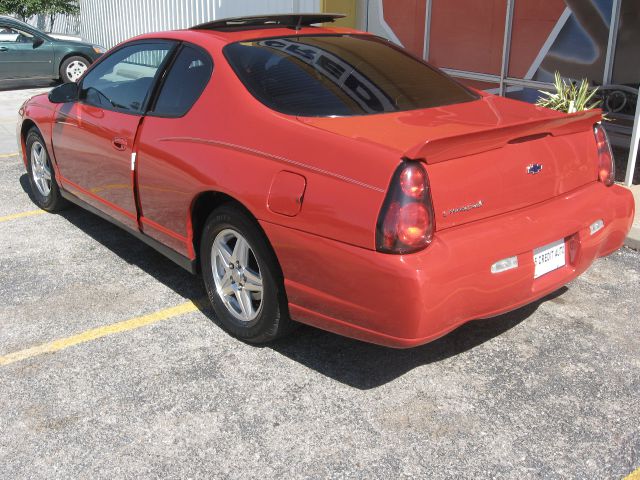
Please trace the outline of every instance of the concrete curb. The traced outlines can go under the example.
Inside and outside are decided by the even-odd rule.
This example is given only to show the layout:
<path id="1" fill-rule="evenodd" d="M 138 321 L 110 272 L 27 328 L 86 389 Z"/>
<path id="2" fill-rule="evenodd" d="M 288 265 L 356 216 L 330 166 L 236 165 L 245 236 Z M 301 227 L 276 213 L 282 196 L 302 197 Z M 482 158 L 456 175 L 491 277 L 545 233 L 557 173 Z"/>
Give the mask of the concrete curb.
<path id="1" fill-rule="evenodd" d="M 624 245 L 629 248 L 640 251 L 640 229 L 634 226 L 625 240 Z"/>

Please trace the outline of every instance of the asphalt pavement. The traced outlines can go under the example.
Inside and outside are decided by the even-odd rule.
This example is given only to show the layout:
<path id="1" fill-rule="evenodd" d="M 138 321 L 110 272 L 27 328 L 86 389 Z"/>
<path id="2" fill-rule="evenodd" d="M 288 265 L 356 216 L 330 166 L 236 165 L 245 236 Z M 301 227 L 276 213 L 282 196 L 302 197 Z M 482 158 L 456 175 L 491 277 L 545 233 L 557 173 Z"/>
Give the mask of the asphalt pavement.
<path id="1" fill-rule="evenodd" d="M 390 350 L 305 327 L 273 345 L 255 348 L 230 337 L 213 323 L 200 280 L 110 224 L 76 207 L 57 215 L 39 212 L 33 202 L 14 138 L 15 112 L 22 100 L 38 90 L 0 91 L 0 478 L 398 478 L 621 479 L 640 467 L 640 351 L 638 345 L 640 282 L 640 253 L 626 248 L 596 262 L 585 275 L 540 302 L 494 319 L 471 322 L 432 344 L 409 350 Z"/>

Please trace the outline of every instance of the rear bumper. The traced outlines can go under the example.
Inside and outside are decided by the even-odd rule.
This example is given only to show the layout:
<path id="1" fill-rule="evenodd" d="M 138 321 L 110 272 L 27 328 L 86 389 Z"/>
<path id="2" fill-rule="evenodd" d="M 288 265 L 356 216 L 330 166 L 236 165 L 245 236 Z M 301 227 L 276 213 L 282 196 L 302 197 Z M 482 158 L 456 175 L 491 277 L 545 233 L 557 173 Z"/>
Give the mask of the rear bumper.
<path id="1" fill-rule="evenodd" d="M 383 254 L 267 223 L 262 223 L 282 266 L 291 315 L 298 321 L 354 338 L 397 348 L 416 346 L 434 340 L 470 320 L 494 316 L 523 306 L 554 291 L 584 272 L 596 258 L 606 255 L 621 247 L 632 223 L 634 212 L 633 198 L 629 190 L 616 186 L 608 188 L 599 183 L 593 183 L 563 196 L 528 208 L 438 232 L 429 248 L 415 254 L 399 256 Z M 533 249 L 562 238 L 567 241 L 567 265 L 534 280 Z M 496 274 L 490 273 L 490 266 L 498 260 L 518 255 L 519 268 Z M 604 228 L 591 236 L 589 226 L 598 219 L 604 220 Z"/>

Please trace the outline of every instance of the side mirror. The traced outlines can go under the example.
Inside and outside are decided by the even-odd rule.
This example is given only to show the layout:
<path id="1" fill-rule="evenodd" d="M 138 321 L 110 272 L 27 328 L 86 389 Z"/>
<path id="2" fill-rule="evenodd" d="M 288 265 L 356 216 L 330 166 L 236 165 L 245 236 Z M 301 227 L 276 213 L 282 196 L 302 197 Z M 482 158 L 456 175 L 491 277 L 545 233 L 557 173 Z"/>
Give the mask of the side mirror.
<path id="1" fill-rule="evenodd" d="M 63 103 L 74 102 L 78 100 L 79 94 L 79 89 L 78 84 L 74 83 L 65 83 L 51 90 L 48 96 L 49 101 L 53 103 Z"/>
<path id="2" fill-rule="evenodd" d="M 39 47 L 40 46 L 44 43 L 44 41 L 43 39 L 39 37 L 35 37 L 33 40 L 33 47 L 34 49 Z"/>

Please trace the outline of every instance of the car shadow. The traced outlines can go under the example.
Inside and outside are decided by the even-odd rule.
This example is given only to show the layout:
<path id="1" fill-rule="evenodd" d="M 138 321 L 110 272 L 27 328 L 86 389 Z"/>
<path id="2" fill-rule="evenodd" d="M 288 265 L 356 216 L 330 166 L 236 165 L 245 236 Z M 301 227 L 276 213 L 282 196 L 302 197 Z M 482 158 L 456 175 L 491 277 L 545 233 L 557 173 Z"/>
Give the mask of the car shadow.
<path id="1" fill-rule="evenodd" d="M 563 287 L 555 292 L 535 302 L 508 313 L 488 319 L 471 321 L 435 341 L 414 348 L 398 350 L 349 339 L 320 330 L 304 326 L 291 335 L 268 345 L 274 350 L 324 375 L 349 386 L 363 390 L 367 390 L 381 386 L 396 379 L 418 367 L 444 360 L 472 349 L 502 334 L 530 317 L 542 303 L 558 297 L 567 291 L 568 287 Z"/>
<path id="2" fill-rule="evenodd" d="M 58 213 L 62 217 L 96 241 L 127 262 L 138 267 L 180 295 L 193 301 L 200 307 L 207 316 L 213 318 L 212 312 L 206 309 L 206 293 L 199 278 L 191 274 L 124 230 L 94 214 L 79 207 L 72 206 Z M 27 173 L 20 176 L 20 185 L 32 202 L 36 203 L 32 192 Z"/>
<path id="3" fill-rule="evenodd" d="M 27 79 L 23 80 L 19 80 L 4 80 L 0 81 L 0 92 L 5 91 L 15 91 L 32 89 L 37 88 L 41 88 L 54 87 L 60 84 L 60 81 L 54 80 L 31 80 Z"/>
<path id="4" fill-rule="evenodd" d="M 489 319 L 473 321 L 463 325 L 445 336 L 423 346 L 402 350 L 387 348 L 351 339 L 303 325 L 290 335 L 275 342 L 257 348 L 268 348 L 321 374 L 349 386 L 363 390 L 379 387 L 398 378 L 417 367 L 441 361 L 472 349 L 502 334 L 530 317 L 542 303 L 561 296 L 569 288 L 563 287 L 545 298 L 514 311 Z M 128 233 L 94 214 L 77 207 L 60 212 L 60 216 L 127 262 L 136 266 L 183 297 L 192 300 L 203 314 L 215 323 L 215 318 L 206 298 L 206 293 L 200 280 Z M 19 180 L 23 190 L 33 199 L 27 175 L 23 174 Z"/>

